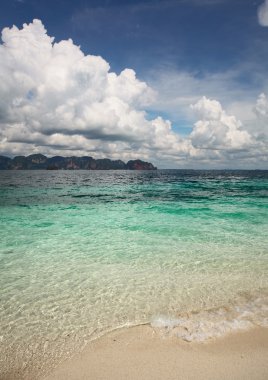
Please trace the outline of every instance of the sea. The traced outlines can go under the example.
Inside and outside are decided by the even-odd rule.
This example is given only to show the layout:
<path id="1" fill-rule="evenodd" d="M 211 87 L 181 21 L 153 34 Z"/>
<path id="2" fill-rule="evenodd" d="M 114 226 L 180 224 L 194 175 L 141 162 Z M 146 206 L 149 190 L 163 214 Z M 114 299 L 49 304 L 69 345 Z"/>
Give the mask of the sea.
<path id="1" fill-rule="evenodd" d="M 172 337 L 202 344 L 234 332 L 259 326 L 268 327 L 268 171 L 228 171 L 172 170 L 137 171 L 0 171 L 0 379 L 39 379 L 61 362 L 79 352 L 91 341 L 118 328 L 149 324 L 155 332 L 166 338 Z"/>

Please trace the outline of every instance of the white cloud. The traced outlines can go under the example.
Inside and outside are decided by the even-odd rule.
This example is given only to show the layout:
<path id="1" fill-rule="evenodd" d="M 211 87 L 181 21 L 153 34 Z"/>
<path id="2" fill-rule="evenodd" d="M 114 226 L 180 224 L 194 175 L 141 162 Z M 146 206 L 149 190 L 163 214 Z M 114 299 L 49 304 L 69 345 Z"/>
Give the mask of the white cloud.
<path id="1" fill-rule="evenodd" d="M 183 71 L 173 68 L 167 68 L 158 70 L 154 70 L 149 73 L 149 84 L 158 93 L 151 107 L 154 111 L 161 111 L 169 114 L 171 118 L 175 121 L 184 119 L 188 120 L 189 127 L 191 128 L 193 119 L 188 105 L 197 102 L 201 97 L 205 95 L 211 99 L 220 99 L 228 113 L 234 113 L 243 123 L 250 121 L 255 118 L 253 111 L 256 98 L 261 91 L 267 92 L 268 84 L 266 80 L 266 75 L 258 70 L 254 67 L 249 67 L 242 62 L 240 65 L 232 69 L 226 71 L 213 73 L 200 73 Z M 247 78 L 250 72 L 254 77 L 254 83 L 258 82 L 257 89 L 246 81 L 241 84 L 241 75 Z"/>
<path id="2" fill-rule="evenodd" d="M 263 93 L 259 95 L 259 96 L 256 103 L 255 110 L 256 113 L 259 118 L 267 122 L 267 126 L 268 124 L 268 100 L 265 94 Z"/>
<path id="3" fill-rule="evenodd" d="M 247 148 L 252 144 L 251 138 L 248 132 L 241 129 L 242 123 L 233 116 L 228 115 L 222 108 L 221 104 L 217 101 L 208 99 L 206 97 L 202 97 L 196 104 L 191 106 L 191 107 L 200 118 L 200 120 L 195 123 L 194 128 L 190 136 L 193 145 L 198 148 L 209 149 L 224 149 L 227 151 L 239 150 Z"/>
<path id="4" fill-rule="evenodd" d="M 149 159 L 161 167 L 210 167 L 260 165 L 265 161 L 265 147 L 261 130 L 254 134 L 245 129 L 240 121 L 226 112 L 218 101 L 204 97 L 199 100 L 202 88 L 200 80 L 192 79 L 190 75 L 180 77 L 180 85 L 179 96 L 175 96 L 171 108 L 188 109 L 185 113 L 191 121 L 195 113 L 199 119 L 194 125 L 191 133 L 183 138 L 175 131 L 170 121 L 159 116 L 150 121 L 146 109 L 152 104 L 157 104 L 157 95 L 146 83 L 139 80 L 133 70 L 125 69 L 118 75 L 110 70 L 110 66 L 102 57 L 86 55 L 70 40 L 55 42 L 53 38 L 48 36 L 42 22 L 35 19 L 30 25 L 24 24 L 21 30 L 14 26 L 3 30 L 0 48 L 0 153 L 8 155 L 27 154 L 39 152 L 49 155 L 59 154 L 66 155 L 89 155 L 127 160 L 133 158 Z M 254 116 L 257 121 L 262 118 L 261 129 L 266 128 L 263 116 L 267 115 L 267 99 L 262 94 L 257 102 Z M 209 97 L 213 93 L 215 77 L 210 76 L 208 88 Z M 220 79 L 226 90 L 229 76 L 224 75 Z M 164 110 L 169 111 L 169 105 L 161 103 Z M 178 82 L 174 83 L 171 93 L 175 95 L 175 88 Z M 168 83 L 161 79 L 166 85 L 164 93 L 168 90 Z"/>
<path id="5" fill-rule="evenodd" d="M 1 65 L 1 109 L 6 118 L 6 122 L 12 123 L 16 122 L 23 123 L 34 130 L 38 130 L 48 134 L 62 131 L 75 130 L 83 134 L 102 137 L 110 136 L 119 134 L 123 137 L 131 136 L 133 131 L 129 127 L 129 123 L 138 128 L 137 122 L 146 123 L 143 112 L 139 110 L 140 106 L 147 104 L 153 93 L 146 84 L 136 79 L 134 70 L 125 70 L 119 75 L 109 72 L 110 66 L 102 57 L 92 56 L 85 56 L 77 46 L 70 40 L 53 44 L 53 39 L 48 36 L 40 20 L 34 20 L 32 24 L 24 25 L 22 30 L 18 30 L 16 27 L 4 29 L 2 35 L 3 44 L 0 51 Z"/>
<path id="6" fill-rule="evenodd" d="M 258 20 L 260 25 L 266 27 L 264 26 L 268 26 L 268 0 L 265 0 L 264 3 L 259 6 L 258 11 Z"/>
<path id="7" fill-rule="evenodd" d="M 252 130 L 252 134 L 259 143 L 260 146 L 262 147 L 263 151 L 268 151 L 268 100 L 266 95 L 262 93 L 263 94 L 260 94 L 255 105 L 254 110 L 256 114 L 257 118 L 257 122 L 255 124 L 255 128 L 253 132 Z"/>

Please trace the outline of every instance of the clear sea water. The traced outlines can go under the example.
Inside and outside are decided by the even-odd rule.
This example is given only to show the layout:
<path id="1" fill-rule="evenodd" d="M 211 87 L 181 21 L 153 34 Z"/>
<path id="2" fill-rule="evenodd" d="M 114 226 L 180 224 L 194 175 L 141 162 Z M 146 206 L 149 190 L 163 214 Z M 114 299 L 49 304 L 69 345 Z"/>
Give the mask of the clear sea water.
<path id="1" fill-rule="evenodd" d="M 148 172 L 128 171 L 0 171 L 0 307 L 0 378 L 38 378 L 51 368 L 80 350 L 90 341 L 116 328 L 148 323 L 161 334 L 174 336 L 189 341 L 205 341 L 236 330 L 267 325 L 268 263 L 268 171 L 203 171 L 160 170 Z"/>

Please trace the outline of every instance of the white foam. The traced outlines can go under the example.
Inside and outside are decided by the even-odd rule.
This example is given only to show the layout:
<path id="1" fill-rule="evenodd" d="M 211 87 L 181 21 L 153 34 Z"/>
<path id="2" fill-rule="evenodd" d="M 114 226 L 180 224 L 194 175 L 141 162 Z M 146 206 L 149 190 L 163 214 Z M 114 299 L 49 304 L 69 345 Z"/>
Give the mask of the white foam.
<path id="1" fill-rule="evenodd" d="M 168 330 L 170 330 L 177 326 L 179 326 L 183 320 L 182 319 L 178 319 L 170 318 L 166 316 L 162 315 L 158 315 L 160 316 L 155 316 L 152 318 L 151 325 L 154 328 L 164 328 Z"/>
<path id="2" fill-rule="evenodd" d="M 199 342 L 203 342 L 213 338 L 220 337 L 235 331 L 244 330 L 257 326 L 268 327 L 268 298 L 258 298 L 254 300 L 248 301 L 238 305 L 227 305 L 229 306 L 216 309 L 184 314 L 179 317 L 171 317 L 163 315 L 154 316 L 151 321 L 151 326 L 162 334 L 170 336 L 175 336 L 189 342 L 195 341 Z"/>

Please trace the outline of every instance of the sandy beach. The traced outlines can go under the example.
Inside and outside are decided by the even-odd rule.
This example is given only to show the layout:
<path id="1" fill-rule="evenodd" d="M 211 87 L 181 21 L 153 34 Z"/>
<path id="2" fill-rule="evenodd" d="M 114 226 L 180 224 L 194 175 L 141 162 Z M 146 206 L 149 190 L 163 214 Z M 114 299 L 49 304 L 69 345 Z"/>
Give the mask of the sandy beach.
<path id="1" fill-rule="evenodd" d="M 231 334 L 223 338 L 213 340 L 206 343 L 188 343 L 178 339 L 160 336 L 148 325 L 119 330 L 113 332 L 89 344 L 82 353 L 63 363 L 44 380 L 91 380 L 109 379 L 113 380 L 126 379 L 136 380 L 144 379 L 148 380 L 207 379 L 264 380 L 268 378 L 268 329 L 258 328 L 248 331 Z"/>

